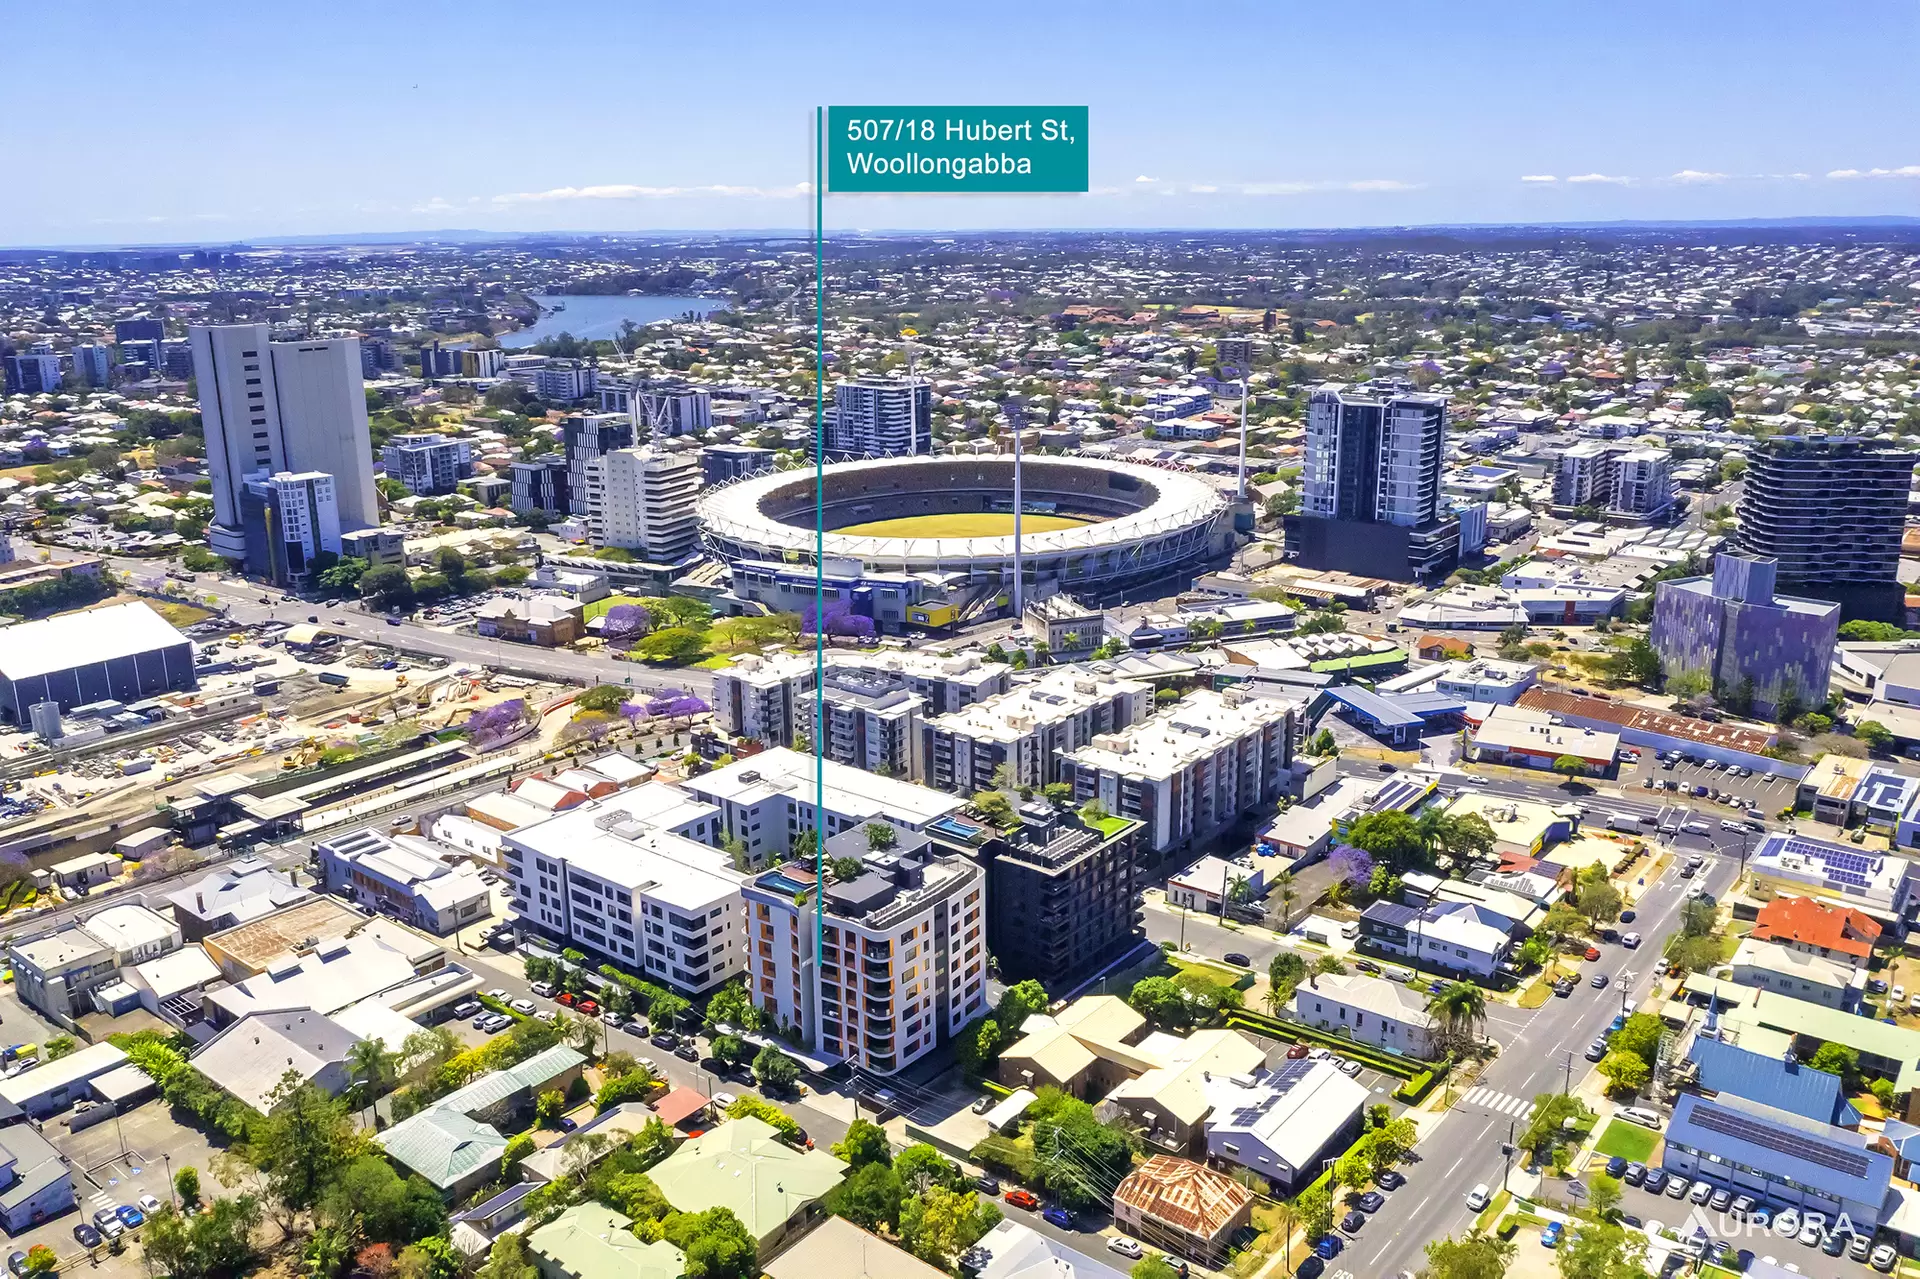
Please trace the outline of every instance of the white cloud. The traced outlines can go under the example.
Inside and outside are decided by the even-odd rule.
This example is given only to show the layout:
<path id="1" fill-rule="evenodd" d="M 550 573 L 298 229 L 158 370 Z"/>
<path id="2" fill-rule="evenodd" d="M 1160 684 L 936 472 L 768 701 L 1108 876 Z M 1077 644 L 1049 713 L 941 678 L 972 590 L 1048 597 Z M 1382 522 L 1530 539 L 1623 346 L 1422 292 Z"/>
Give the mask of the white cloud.
<path id="1" fill-rule="evenodd" d="M 1548 174 L 1535 174 L 1531 175 L 1522 175 L 1520 179 L 1523 183 L 1530 183 L 1545 184 L 1554 183 L 1559 180 L 1556 175 Z"/>
<path id="2" fill-rule="evenodd" d="M 1828 172 L 1826 176 L 1830 179 L 1848 180 L 1863 178 L 1920 178 L 1920 165 L 1908 165 L 1895 168 L 1874 168 L 1866 170 L 1852 169 L 1837 169 Z"/>
<path id="3" fill-rule="evenodd" d="M 1583 184 L 1613 184 L 1624 185 L 1629 184 L 1634 180 L 1630 177 L 1610 175 L 1598 173 L 1589 173 L 1571 176 L 1566 180 L 1570 183 Z"/>
<path id="4" fill-rule="evenodd" d="M 411 211 L 417 213 L 445 212 L 454 210 L 457 206 L 448 201 L 443 197 L 437 195 L 425 202 L 412 206 Z"/>
<path id="5" fill-rule="evenodd" d="M 1133 180 L 1137 183 L 1153 183 L 1159 180 L 1143 174 L 1138 176 Z"/>
<path id="6" fill-rule="evenodd" d="M 500 194 L 491 197 L 494 204 L 518 204 L 592 200 L 630 200 L 712 196 L 758 198 L 790 198 L 809 193 L 810 185 L 804 184 L 779 188 L 724 185 L 667 186 L 661 187 L 621 184 L 553 188 L 545 191 Z"/>
<path id="7" fill-rule="evenodd" d="M 1726 180 L 1730 176 L 1724 173 L 1686 169 L 1672 174 L 1672 180 L 1687 183 L 1708 183 Z"/>
<path id="8" fill-rule="evenodd" d="M 1287 196 L 1323 192 L 1345 191 L 1354 192 L 1394 192 L 1420 189 L 1418 184 L 1392 179 L 1364 179 L 1348 181 L 1329 180 L 1274 182 L 1227 183 L 1207 188 L 1236 194 L 1260 196 Z"/>
<path id="9" fill-rule="evenodd" d="M 1417 189 L 1416 185 L 1397 180 L 1385 179 L 1370 179 L 1348 183 L 1345 189 L 1353 191 L 1403 191 Z"/>

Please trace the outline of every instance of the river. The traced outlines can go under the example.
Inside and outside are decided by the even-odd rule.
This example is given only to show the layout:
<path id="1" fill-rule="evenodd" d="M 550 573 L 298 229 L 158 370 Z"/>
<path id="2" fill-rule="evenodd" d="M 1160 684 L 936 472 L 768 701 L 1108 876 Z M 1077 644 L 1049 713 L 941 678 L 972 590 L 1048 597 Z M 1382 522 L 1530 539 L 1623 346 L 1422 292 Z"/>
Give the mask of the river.
<path id="1" fill-rule="evenodd" d="M 582 295 L 547 296 L 532 295 L 532 300 L 539 305 L 543 314 L 535 325 L 501 336 L 500 343 L 504 349 L 525 348 L 565 332 L 581 340 L 609 339 L 619 335 L 624 320 L 639 325 L 680 317 L 690 311 L 703 315 L 722 308 L 724 303 L 718 299 L 674 296 Z M 566 308 L 557 312 L 552 309 L 557 304 Z"/>

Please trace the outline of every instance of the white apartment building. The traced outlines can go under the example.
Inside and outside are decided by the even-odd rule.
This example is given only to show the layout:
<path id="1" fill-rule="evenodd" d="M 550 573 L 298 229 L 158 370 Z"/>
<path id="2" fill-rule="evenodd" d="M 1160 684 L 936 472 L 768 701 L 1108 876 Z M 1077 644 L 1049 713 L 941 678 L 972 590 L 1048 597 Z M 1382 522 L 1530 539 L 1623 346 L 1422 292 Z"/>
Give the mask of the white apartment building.
<path id="1" fill-rule="evenodd" d="M 660 564 L 675 564 L 695 551 L 699 532 L 693 503 L 704 482 L 696 453 L 672 453 L 650 446 L 617 449 L 589 463 L 587 517 L 590 542 L 597 548 L 617 547 L 633 551 L 645 562 Z"/>
<path id="2" fill-rule="evenodd" d="M 695 994 L 712 989 L 746 969 L 742 878 L 728 854 L 699 837 L 718 838 L 718 819 L 712 808 L 666 787 L 650 784 L 574 807 L 504 835 L 501 850 L 519 916 L 549 935 L 664 985 Z"/>
<path id="3" fill-rule="evenodd" d="M 631 412 L 636 431 L 645 430 L 652 439 L 692 434 L 703 434 L 712 427 L 711 394 L 706 390 L 685 384 L 658 383 L 650 385 L 636 385 L 631 392 Z"/>
<path id="4" fill-rule="evenodd" d="M 838 668 L 827 671 L 823 700 L 806 699 L 807 717 L 814 725 L 812 734 L 830 760 L 884 776 L 920 780 L 924 777 L 922 730 L 925 699 L 905 689 L 886 674 L 858 668 Z M 824 711 L 825 727 L 819 722 Z"/>
<path id="5" fill-rule="evenodd" d="M 810 869 L 798 864 L 760 874 L 744 888 L 750 937 L 749 990 L 778 1026 L 797 1028 L 817 1053 L 876 1074 L 890 1075 L 918 1060 L 986 1011 L 985 873 L 977 863 L 961 855 L 937 856 L 926 837 L 898 827 L 898 845 L 881 853 L 868 850 L 866 831 L 853 828 L 827 844 L 828 857 L 854 857 L 863 863 L 858 877 L 817 889 Z"/>
<path id="6" fill-rule="evenodd" d="M 924 780 L 937 789 L 967 794 L 992 787 L 994 773 L 1003 763 L 1009 767 L 1016 785 L 1039 787 L 1061 779 L 1061 756 L 1089 744 L 1099 735 L 1115 733 L 1145 718 L 1151 712 L 1153 689 L 1145 683 L 1063 668 L 1044 673 L 1034 681 L 961 710 L 927 720 L 923 730 Z"/>
<path id="7" fill-rule="evenodd" d="M 717 723 L 729 735 L 750 737 L 774 745 L 792 745 L 795 730 L 803 730 L 814 720 L 815 657 L 806 653 L 768 656 L 746 656 L 714 674 L 712 703 Z M 922 715 L 948 714 L 1004 692 L 1010 687 L 1011 667 L 983 661 L 976 653 L 947 657 L 921 652 L 857 652 L 830 649 L 824 660 L 829 676 L 843 672 L 864 672 L 923 699 Z"/>
<path id="8" fill-rule="evenodd" d="M 1302 709 L 1301 703 L 1228 691 L 1195 690 L 1160 714 L 1118 732 L 1100 735 L 1062 760 L 1062 777 L 1072 782 L 1076 804 L 1098 799 L 1110 813 L 1143 821 L 1155 853 L 1189 846 L 1284 793 Z"/>
<path id="9" fill-rule="evenodd" d="M 833 418 L 827 425 L 827 447 L 830 454 L 841 456 L 926 455 L 932 452 L 931 419 L 931 384 L 924 378 L 867 377 L 835 385 Z"/>
<path id="10" fill-rule="evenodd" d="M 1447 398 L 1393 387 L 1328 384 L 1316 388 L 1310 397 L 1306 430 L 1307 444 L 1303 478 L 1302 513 L 1315 518 L 1382 523 L 1415 529 L 1432 523 L 1439 515 L 1440 466 L 1445 452 Z"/>
<path id="11" fill-rule="evenodd" d="M 341 531 L 377 526 L 379 519 L 359 345 L 357 338 L 272 343 L 265 323 L 224 326 L 193 326 L 189 332 L 205 433 L 215 519 L 208 529 L 212 550 L 235 561 L 249 558 L 242 508 L 247 480 L 258 475 L 321 473 L 332 477 Z"/>
<path id="12" fill-rule="evenodd" d="M 827 839 L 881 817 L 902 829 L 918 831 L 963 807 L 965 800 L 903 780 L 881 776 L 829 760 L 824 762 L 823 795 L 816 796 L 815 757 L 783 747 L 775 747 L 684 782 L 683 789 L 693 797 L 720 810 L 724 834 L 744 842 L 749 864 L 757 867 L 790 854 L 801 832 L 819 828 Z M 817 797 L 825 811 L 816 813 Z"/>
<path id="13" fill-rule="evenodd" d="M 242 506 L 242 527 L 247 532 L 246 561 L 248 569 L 281 584 L 305 578 L 317 556 L 323 552 L 338 555 L 342 549 L 342 530 L 335 476 L 321 472 L 281 473 L 253 476 L 246 481 Z"/>
<path id="14" fill-rule="evenodd" d="M 466 440 L 451 438 L 439 433 L 413 433 L 392 436 L 382 449 L 382 457 L 386 476 L 401 483 L 411 495 L 430 495 L 452 493 L 461 480 L 471 477 L 473 473 L 470 443 Z"/>
<path id="15" fill-rule="evenodd" d="M 1601 507 L 1610 514 L 1651 518 L 1667 512 L 1673 501 L 1671 453 L 1662 449 L 1633 447 L 1592 439 L 1572 446 L 1563 452 L 1555 479 L 1554 503 L 1561 507 Z"/>

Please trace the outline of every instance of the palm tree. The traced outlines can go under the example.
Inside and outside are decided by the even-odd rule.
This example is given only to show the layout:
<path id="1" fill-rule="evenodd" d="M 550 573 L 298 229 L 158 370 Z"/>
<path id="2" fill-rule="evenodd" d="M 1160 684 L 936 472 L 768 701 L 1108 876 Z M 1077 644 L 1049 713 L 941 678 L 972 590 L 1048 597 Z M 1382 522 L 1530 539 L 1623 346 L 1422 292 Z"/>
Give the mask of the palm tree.
<path id="1" fill-rule="evenodd" d="M 1297 893 L 1294 887 L 1294 877 L 1291 871 L 1282 871 L 1275 876 L 1273 882 L 1274 887 L 1273 894 L 1278 897 L 1282 907 L 1280 931 L 1286 933 L 1290 926 L 1290 907 L 1297 898 Z"/>
<path id="2" fill-rule="evenodd" d="M 1424 857 L 1428 862 L 1433 861 L 1438 854 L 1449 850 L 1451 841 L 1450 820 L 1447 814 L 1435 806 L 1429 805 L 1421 810 L 1414 822 Z"/>
<path id="3" fill-rule="evenodd" d="M 1430 996 L 1426 1009 L 1440 1024 L 1443 1039 L 1453 1045 L 1470 1044 L 1477 1038 L 1478 1028 L 1484 1021 L 1486 1010 L 1484 993 L 1470 982 L 1455 981 Z"/>
<path id="4" fill-rule="evenodd" d="M 398 1056 L 387 1049 L 383 1039 L 377 1037 L 356 1042 L 350 1048 L 348 1054 L 349 1077 L 362 1079 L 367 1109 L 372 1108 L 379 1084 L 389 1077 Z"/>
<path id="5" fill-rule="evenodd" d="M 1227 901 L 1234 904 L 1243 904 L 1252 898 L 1253 892 L 1249 877 L 1244 874 L 1235 874 L 1228 885 L 1226 893 Z"/>

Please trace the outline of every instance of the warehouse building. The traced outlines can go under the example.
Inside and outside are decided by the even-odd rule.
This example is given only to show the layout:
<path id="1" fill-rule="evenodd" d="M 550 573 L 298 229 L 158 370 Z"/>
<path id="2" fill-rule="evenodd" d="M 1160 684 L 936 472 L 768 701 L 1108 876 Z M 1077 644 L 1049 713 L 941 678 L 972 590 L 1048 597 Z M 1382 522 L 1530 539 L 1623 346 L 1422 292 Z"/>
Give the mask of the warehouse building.
<path id="1" fill-rule="evenodd" d="M 160 693 L 197 687 L 191 642 L 145 603 L 131 602 L 24 623 L 0 631 L 0 718 L 19 725 L 29 722 L 29 707 L 50 700 L 64 710 L 101 701 L 135 701 Z"/>

